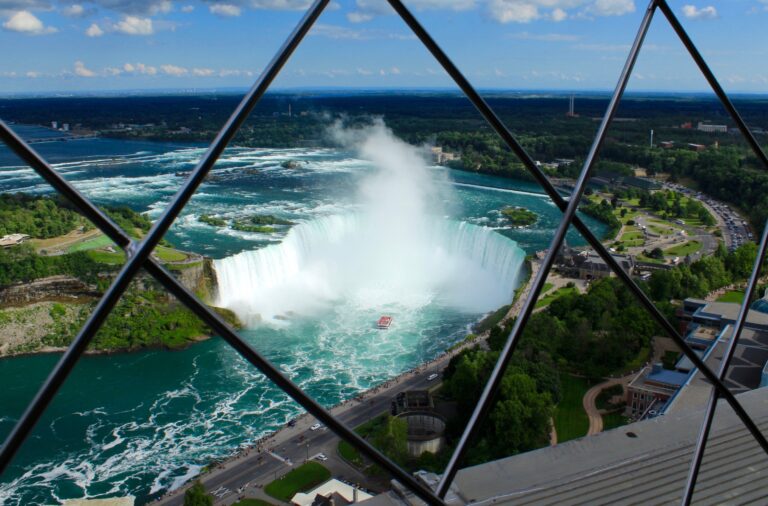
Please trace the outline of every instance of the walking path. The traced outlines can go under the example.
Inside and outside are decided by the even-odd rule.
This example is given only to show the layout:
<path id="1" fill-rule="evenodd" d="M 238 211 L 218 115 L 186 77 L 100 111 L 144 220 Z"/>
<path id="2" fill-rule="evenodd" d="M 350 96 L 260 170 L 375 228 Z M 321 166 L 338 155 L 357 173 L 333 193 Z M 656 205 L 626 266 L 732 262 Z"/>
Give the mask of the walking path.
<path id="1" fill-rule="evenodd" d="M 555 423 L 553 418 L 550 418 L 551 429 L 550 434 L 550 445 L 553 446 L 557 445 L 558 439 Z"/>
<path id="2" fill-rule="evenodd" d="M 534 259 L 530 261 L 531 273 L 527 283 L 522 289 L 518 296 L 503 319 L 501 320 L 500 325 L 504 325 L 508 321 L 516 317 L 520 313 L 523 304 L 527 298 L 531 290 L 534 281 L 540 267 L 540 262 Z"/>
<path id="3" fill-rule="evenodd" d="M 587 391 L 583 398 L 583 407 L 589 419 L 589 427 L 587 435 L 593 435 L 602 432 L 603 428 L 603 421 L 601 413 L 596 404 L 596 400 L 601 391 L 617 384 L 621 384 L 625 387 L 634 376 L 633 374 L 618 378 L 613 378 L 594 386 Z"/>

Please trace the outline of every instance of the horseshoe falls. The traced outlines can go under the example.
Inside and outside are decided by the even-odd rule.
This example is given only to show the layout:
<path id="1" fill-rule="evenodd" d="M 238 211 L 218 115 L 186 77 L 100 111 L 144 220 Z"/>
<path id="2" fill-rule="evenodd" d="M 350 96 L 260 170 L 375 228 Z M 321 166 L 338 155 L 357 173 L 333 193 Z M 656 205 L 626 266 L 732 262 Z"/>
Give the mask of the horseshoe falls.
<path id="1" fill-rule="evenodd" d="M 402 242 L 403 229 L 394 224 L 384 228 L 374 228 L 363 215 L 349 214 L 321 218 L 299 225 L 289 232 L 282 243 L 257 250 L 244 252 L 216 261 L 215 266 L 219 291 L 218 305 L 234 310 L 242 320 L 252 325 L 261 322 L 281 324 L 290 318 L 320 316 L 333 306 L 346 305 L 348 311 L 373 310 L 416 310 L 432 304 L 469 313 L 483 313 L 509 303 L 518 284 L 518 277 L 525 253 L 516 243 L 489 228 L 446 219 L 434 219 L 417 242 Z"/>

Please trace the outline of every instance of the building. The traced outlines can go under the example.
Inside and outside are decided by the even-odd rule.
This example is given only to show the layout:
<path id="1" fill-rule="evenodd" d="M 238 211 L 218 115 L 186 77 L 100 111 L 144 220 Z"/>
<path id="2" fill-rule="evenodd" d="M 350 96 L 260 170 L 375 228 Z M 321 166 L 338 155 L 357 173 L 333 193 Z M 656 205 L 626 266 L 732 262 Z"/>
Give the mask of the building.
<path id="1" fill-rule="evenodd" d="M 720 125 L 698 122 L 697 130 L 708 133 L 727 133 L 728 129 L 727 125 Z"/>
<path id="2" fill-rule="evenodd" d="M 397 416 L 407 422 L 407 448 L 408 454 L 412 457 L 418 457 L 426 452 L 437 454 L 445 445 L 445 436 L 446 420 L 441 416 L 433 412 L 421 411 L 410 411 Z"/>
<path id="3" fill-rule="evenodd" d="M 431 395 L 428 390 L 407 390 L 409 391 L 400 392 L 395 396 L 391 403 L 391 414 L 394 416 L 411 411 L 430 411 L 434 409 L 434 403 Z"/>
<path id="4" fill-rule="evenodd" d="M 430 147 L 430 152 L 433 163 L 440 164 L 459 159 L 458 155 L 450 152 L 444 151 L 442 147 Z"/>
<path id="5" fill-rule="evenodd" d="M 701 144 L 690 143 L 686 145 L 690 150 L 694 151 L 699 152 L 706 150 L 706 146 Z"/>
<path id="6" fill-rule="evenodd" d="M 660 143 L 660 147 L 664 149 L 670 149 L 674 147 L 675 145 L 674 141 L 663 141 Z"/>
<path id="7" fill-rule="evenodd" d="M 656 416 L 663 408 L 669 399 L 673 397 L 688 378 L 689 374 L 674 370 L 663 369 L 661 364 L 656 364 L 643 368 L 627 387 L 627 415 L 636 418 L 642 418 L 646 416 Z"/>
<path id="8" fill-rule="evenodd" d="M 555 268 L 567 277 L 576 278 L 584 280 L 591 280 L 604 278 L 613 275 L 613 271 L 600 256 L 590 250 L 576 250 L 564 244 L 555 259 Z M 624 255 L 613 254 L 612 256 L 627 274 L 632 274 L 635 265 L 632 256 Z"/>
<path id="9" fill-rule="evenodd" d="M 25 234 L 9 234 L 0 238 L 0 247 L 6 248 L 18 245 L 22 243 L 30 238 L 30 236 Z"/>
<path id="10" fill-rule="evenodd" d="M 673 367 L 664 370 L 660 363 L 644 369 L 629 383 L 627 390 L 627 415 L 639 419 L 677 411 L 695 409 L 705 406 L 711 391 L 711 385 L 687 356 L 680 354 Z M 712 302 L 695 299 L 686 299 L 677 315 L 680 322 L 680 330 L 686 342 L 711 370 L 718 370 L 722 359 L 730 343 L 740 308 L 740 304 L 721 302 Z M 768 384 L 768 378 L 765 373 L 768 360 L 768 314 L 754 309 L 750 309 L 725 379 L 730 390 L 734 393 L 743 393 L 760 387 L 764 381 Z"/>
<path id="11" fill-rule="evenodd" d="M 332 479 L 305 493 L 298 493 L 293 496 L 291 503 L 297 506 L 329 505 L 336 506 L 343 506 L 364 501 L 373 497 L 373 496 L 355 486 L 349 484 L 336 479 Z"/>

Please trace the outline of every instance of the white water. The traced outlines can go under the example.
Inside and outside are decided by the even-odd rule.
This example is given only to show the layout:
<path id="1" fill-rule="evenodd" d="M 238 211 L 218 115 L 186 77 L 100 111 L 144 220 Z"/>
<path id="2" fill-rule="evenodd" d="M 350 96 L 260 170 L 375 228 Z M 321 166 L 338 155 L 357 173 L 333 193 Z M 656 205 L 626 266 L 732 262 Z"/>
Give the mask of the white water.
<path id="1" fill-rule="evenodd" d="M 217 304 L 232 309 L 245 321 L 269 320 L 292 313 L 315 314 L 342 300 L 359 309 L 380 308 L 393 305 L 415 308 L 434 303 L 478 314 L 510 303 L 525 253 L 513 242 L 488 228 L 446 220 L 434 220 L 418 242 L 401 243 L 397 226 L 391 230 L 371 227 L 364 215 L 338 215 L 319 219 L 294 227 L 282 243 L 254 251 L 241 253 L 215 262 L 220 294 Z"/>
<path id="2" fill-rule="evenodd" d="M 514 242 L 487 228 L 454 221 L 445 217 L 446 210 L 455 200 L 448 185 L 438 184 L 438 173 L 428 168 L 419 150 L 398 140 L 379 122 L 360 130 L 336 130 L 337 139 L 357 149 L 361 156 L 374 163 L 376 170 L 361 182 L 356 200 L 358 212 L 319 218 L 294 227 L 280 244 L 215 261 L 220 296 L 216 304 L 234 310 L 246 323 L 281 320 L 293 314 L 316 315 L 342 302 L 351 309 L 366 310 L 389 307 L 415 309 L 431 304 L 473 313 L 482 313 L 511 302 L 524 253 Z"/>

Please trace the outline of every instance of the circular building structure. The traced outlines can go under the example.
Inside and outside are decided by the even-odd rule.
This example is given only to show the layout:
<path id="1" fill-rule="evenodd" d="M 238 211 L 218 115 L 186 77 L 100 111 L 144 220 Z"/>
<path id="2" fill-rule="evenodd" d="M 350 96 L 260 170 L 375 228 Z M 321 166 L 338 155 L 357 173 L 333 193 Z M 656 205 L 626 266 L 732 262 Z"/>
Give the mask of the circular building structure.
<path id="1" fill-rule="evenodd" d="M 425 452 L 438 453 L 443 447 L 445 443 L 444 433 L 446 424 L 444 418 L 436 413 L 423 411 L 410 411 L 397 416 L 406 421 L 408 427 L 407 438 L 407 444 L 408 454 L 412 457 L 417 457 Z"/>

